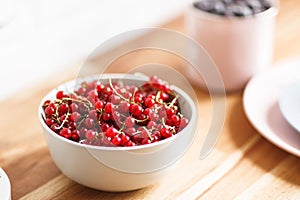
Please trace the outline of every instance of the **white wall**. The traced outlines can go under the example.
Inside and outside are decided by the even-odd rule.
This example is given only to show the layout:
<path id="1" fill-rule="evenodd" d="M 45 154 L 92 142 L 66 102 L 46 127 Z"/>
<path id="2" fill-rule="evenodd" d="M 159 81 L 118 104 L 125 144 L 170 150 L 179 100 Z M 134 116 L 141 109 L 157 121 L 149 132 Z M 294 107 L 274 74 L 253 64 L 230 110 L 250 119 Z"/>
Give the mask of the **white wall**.
<path id="1" fill-rule="evenodd" d="M 182 13 L 188 1 L 189 0 L 119 0 L 117 1 L 107 0 L 40 0 L 6 1 L 0 0 L 0 26 L 3 25 L 0 29 L 0 100 L 12 94 L 21 89 L 37 83 L 46 77 L 53 76 L 57 70 L 64 66 L 69 66 L 73 64 L 80 64 L 86 56 L 104 41 L 115 35 L 132 29 L 159 25 Z"/>

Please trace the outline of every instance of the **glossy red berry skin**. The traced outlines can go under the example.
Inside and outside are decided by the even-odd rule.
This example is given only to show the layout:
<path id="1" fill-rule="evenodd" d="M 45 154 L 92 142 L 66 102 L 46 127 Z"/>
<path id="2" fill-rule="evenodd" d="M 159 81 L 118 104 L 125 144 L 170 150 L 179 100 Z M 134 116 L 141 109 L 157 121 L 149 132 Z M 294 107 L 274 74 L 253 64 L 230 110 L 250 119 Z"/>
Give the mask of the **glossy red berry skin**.
<path id="1" fill-rule="evenodd" d="M 56 95 L 56 98 L 62 100 L 60 99 L 66 98 L 69 96 L 63 91 L 58 91 Z"/>
<path id="2" fill-rule="evenodd" d="M 141 106 L 140 106 L 137 104 L 132 104 L 130 107 L 130 111 L 133 115 L 137 116 L 141 115 L 143 111 Z"/>
<path id="3" fill-rule="evenodd" d="M 104 108 L 105 112 L 111 114 L 112 112 L 113 107 L 112 103 L 108 102 L 105 106 Z"/>
<path id="4" fill-rule="evenodd" d="M 63 128 L 60 132 L 59 135 L 67 139 L 70 139 L 72 135 L 72 131 L 71 130 L 67 128 Z"/>
<path id="5" fill-rule="evenodd" d="M 116 136 L 118 134 L 118 130 L 116 128 L 112 127 L 109 128 L 105 131 L 105 135 L 108 137 L 112 138 Z"/>
<path id="6" fill-rule="evenodd" d="M 95 109 L 100 110 L 103 108 L 104 104 L 102 101 L 97 101 L 94 105 Z"/>
<path id="7" fill-rule="evenodd" d="M 55 108 L 54 108 L 50 106 L 49 106 L 45 109 L 45 113 L 47 116 L 51 116 L 55 114 Z"/>
<path id="8" fill-rule="evenodd" d="M 172 136 L 172 135 L 169 129 L 165 128 L 162 128 L 160 131 L 161 136 L 165 137 L 163 138 L 168 138 Z"/>
<path id="9" fill-rule="evenodd" d="M 92 130 L 88 130 L 85 134 L 86 139 L 91 140 L 95 138 L 96 137 L 96 133 Z"/>
<path id="10" fill-rule="evenodd" d="M 127 128 L 131 128 L 135 125 L 135 121 L 134 118 L 130 117 L 127 117 L 125 121 L 125 125 Z"/>
<path id="11" fill-rule="evenodd" d="M 121 138 L 119 137 L 114 137 L 111 141 L 113 145 L 118 146 L 119 146 L 121 142 Z"/>

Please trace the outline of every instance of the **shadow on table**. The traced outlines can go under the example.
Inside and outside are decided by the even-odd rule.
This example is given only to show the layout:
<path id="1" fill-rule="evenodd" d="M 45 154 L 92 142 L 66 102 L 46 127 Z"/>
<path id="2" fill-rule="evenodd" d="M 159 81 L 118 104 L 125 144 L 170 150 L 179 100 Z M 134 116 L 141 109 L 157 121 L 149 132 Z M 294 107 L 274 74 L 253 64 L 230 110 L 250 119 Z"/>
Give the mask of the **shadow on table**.
<path id="1" fill-rule="evenodd" d="M 106 192 L 93 189 L 83 186 L 79 184 L 75 183 L 72 187 L 65 191 L 66 194 L 59 194 L 60 198 L 64 199 L 63 196 L 66 195 L 66 199 L 75 199 L 73 200 L 79 199 L 98 200 L 98 199 L 105 200 L 105 199 L 110 200 L 118 200 L 131 199 L 135 199 L 139 197 L 145 196 L 145 189 L 140 189 L 132 191 L 126 192 Z"/>
<path id="2" fill-rule="evenodd" d="M 287 172 L 291 171 L 291 166 L 286 164 L 282 165 L 280 170 L 271 170 L 283 162 L 288 162 L 287 159 L 292 159 L 293 165 L 298 165 L 297 169 L 292 169 L 300 171 L 300 159 L 282 150 L 268 141 L 264 137 L 259 136 L 259 140 L 252 146 L 244 152 L 244 157 L 249 160 L 266 172 L 272 173 L 273 175 L 293 184 L 300 184 L 300 178 L 291 178 L 292 174 L 283 176 L 283 172 Z M 259 134 L 252 126 L 248 120 L 244 112 L 242 102 L 242 98 L 238 98 L 229 108 L 227 111 L 227 125 L 229 129 L 229 133 L 232 140 L 234 144 L 237 148 L 242 149 L 244 145 Z M 242 162 L 238 164 L 242 166 Z"/>

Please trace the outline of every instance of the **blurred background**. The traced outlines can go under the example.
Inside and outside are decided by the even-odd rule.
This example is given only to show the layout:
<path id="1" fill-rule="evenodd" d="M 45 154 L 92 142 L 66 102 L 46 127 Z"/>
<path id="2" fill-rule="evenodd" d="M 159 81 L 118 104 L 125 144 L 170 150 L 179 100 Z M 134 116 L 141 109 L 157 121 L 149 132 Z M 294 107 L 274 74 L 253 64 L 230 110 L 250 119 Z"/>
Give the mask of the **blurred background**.
<path id="1" fill-rule="evenodd" d="M 121 0 L 117 1 L 103 0 L 91 0 L 87 1 L 81 0 L 0 0 L 0 67 L 1 71 L 0 76 L 0 100 L 10 96 L 20 89 L 32 86 L 42 80 L 56 73 L 62 68 L 71 67 L 75 65 L 80 65 L 93 50 L 103 42 L 108 39 L 117 34 L 137 28 L 152 27 L 159 26 L 182 14 L 189 0 L 150 0 Z M 118 41 L 119 44 L 126 41 Z"/>

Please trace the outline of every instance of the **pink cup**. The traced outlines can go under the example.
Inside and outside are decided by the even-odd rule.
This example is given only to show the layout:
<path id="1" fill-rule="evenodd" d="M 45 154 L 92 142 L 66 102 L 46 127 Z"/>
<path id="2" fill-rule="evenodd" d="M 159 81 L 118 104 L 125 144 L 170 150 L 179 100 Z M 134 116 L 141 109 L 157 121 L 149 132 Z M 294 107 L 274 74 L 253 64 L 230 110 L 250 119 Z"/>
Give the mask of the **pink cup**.
<path id="1" fill-rule="evenodd" d="M 187 34 L 197 41 L 205 49 L 217 66 L 223 80 L 226 91 L 237 91 L 243 89 L 248 81 L 252 76 L 268 67 L 272 64 L 273 56 L 273 49 L 275 26 L 278 10 L 276 6 L 274 6 L 263 12 L 247 18 L 237 17 L 226 17 L 208 13 L 200 10 L 191 5 L 186 13 L 186 28 Z M 201 76 L 191 72 L 192 78 L 196 83 L 196 84 L 206 88 L 206 85 L 204 79 L 209 79 L 210 77 L 201 78 Z M 218 84 L 212 87 L 214 91 L 222 90 Z"/>

